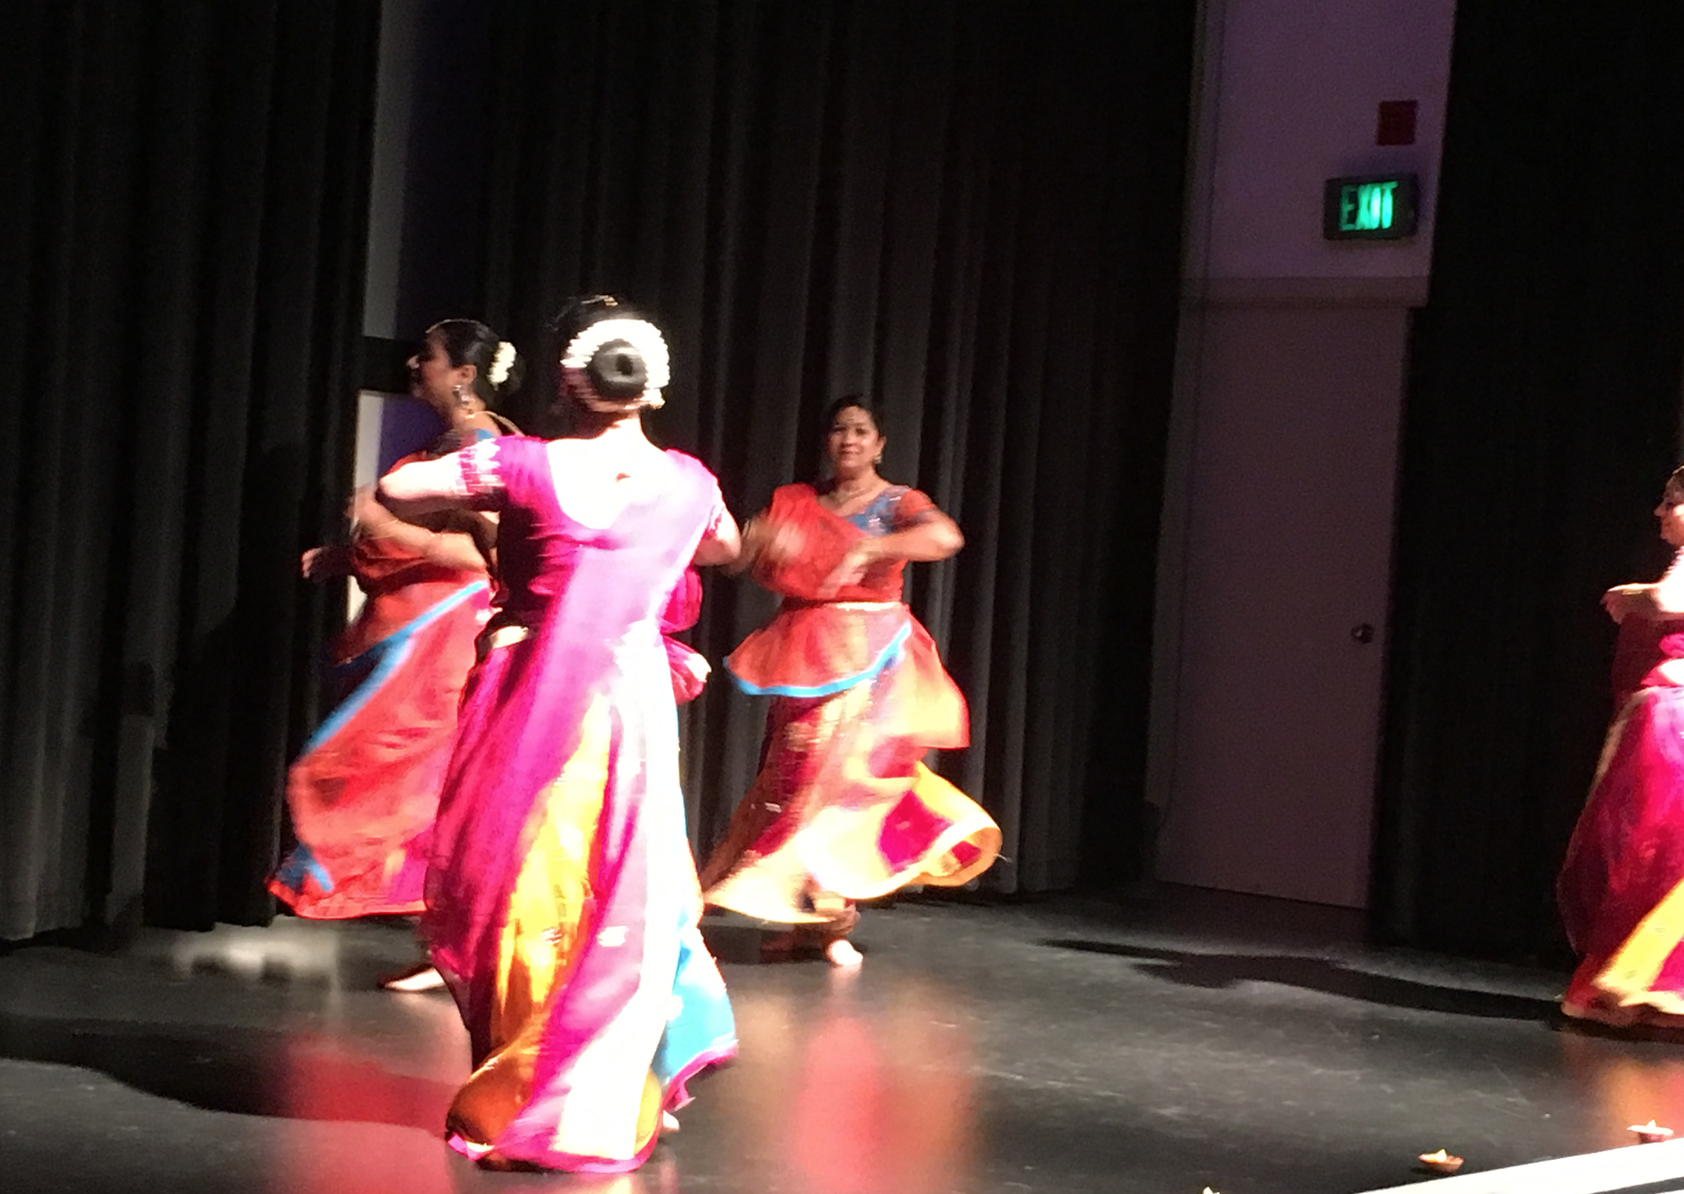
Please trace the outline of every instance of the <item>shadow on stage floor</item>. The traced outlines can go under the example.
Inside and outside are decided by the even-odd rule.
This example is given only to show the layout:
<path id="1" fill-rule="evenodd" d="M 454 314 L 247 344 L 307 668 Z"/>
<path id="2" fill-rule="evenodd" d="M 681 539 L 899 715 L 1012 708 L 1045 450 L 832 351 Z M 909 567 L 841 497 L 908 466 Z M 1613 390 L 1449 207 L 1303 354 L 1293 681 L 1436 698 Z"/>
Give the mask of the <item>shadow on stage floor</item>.
<path id="1" fill-rule="evenodd" d="M 1564 975 L 1362 947 L 1343 922 L 1312 911 L 1167 900 L 1129 908 L 1065 902 L 994 907 L 913 900 L 867 912 L 857 936 L 867 962 L 857 973 L 812 963 L 754 964 L 739 947 L 724 964 L 742 1039 L 738 1063 L 699 1082 L 681 1129 L 638 1174 L 612 1179 L 484 1173 L 443 1147 L 439 1125 L 466 1066 L 466 1040 L 448 996 L 384 994 L 372 979 L 413 957 L 414 939 L 403 925 L 280 921 L 266 929 L 221 928 L 209 934 L 151 932 L 114 953 L 36 944 L 0 954 L 0 1189 L 10 1194 L 128 1189 L 354 1194 L 464 1194 L 545 1189 L 580 1194 L 1200 1194 L 1347 1194 L 1421 1180 L 1414 1155 L 1444 1146 L 1468 1158 L 1467 1173 L 1625 1145 L 1628 1125 L 1652 1118 L 1684 1127 L 1684 1050 L 1675 1044 L 1557 1031 L 1553 1004 Z"/>
<path id="2" fill-rule="evenodd" d="M 1167 982 L 1209 990 L 1228 990 L 1249 982 L 1263 982 L 1406 1009 L 1554 1024 L 1561 1019 L 1556 999 L 1461 988 L 1352 969 L 1340 961 L 1321 957 L 1262 954 L 1193 953 L 1112 942 L 1063 938 L 1043 942 L 1053 948 L 1110 955 L 1144 963 L 1139 972 Z"/>
<path id="3" fill-rule="evenodd" d="M 433 1132 L 454 1092 L 452 1084 L 392 1072 L 371 1061 L 344 1056 L 329 1042 L 313 1042 L 296 1032 L 246 1027 L 238 1031 L 185 1030 L 180 1026 L 0 1014 L 0 1056 L 13 1061 L 63 1066 L 103 1075 L 135 1091 L 210 1112 L 329 1121 L 384 1123 Z"/>

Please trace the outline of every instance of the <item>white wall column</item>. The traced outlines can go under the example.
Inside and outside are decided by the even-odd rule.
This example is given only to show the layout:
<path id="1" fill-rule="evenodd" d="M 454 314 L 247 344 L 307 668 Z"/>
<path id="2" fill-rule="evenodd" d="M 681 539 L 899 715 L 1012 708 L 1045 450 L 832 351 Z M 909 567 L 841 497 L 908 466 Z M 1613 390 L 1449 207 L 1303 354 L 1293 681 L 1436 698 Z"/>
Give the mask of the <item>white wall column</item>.
<path id="1" fill-rule="evenodd" d="M 1409 311 L 1425 302 L 1455 0 L 1206 0 L 1190 172 L 1184 295 L 1159 574 L 1148 798 L 1159 808 L 1158 879 L 1354 907 L 1366 904 L 1390 574 L 1397 445 L 1407 364 Z M 1322 239 L 1320 194 L 1326 178 L 1406 171 L 1421 179 L 1421 221 L 1415 237 L 1391 243 L 1335 243 Z M 1415 144 L 1376 146 L 1378 104 L 1416 100 Z"/>

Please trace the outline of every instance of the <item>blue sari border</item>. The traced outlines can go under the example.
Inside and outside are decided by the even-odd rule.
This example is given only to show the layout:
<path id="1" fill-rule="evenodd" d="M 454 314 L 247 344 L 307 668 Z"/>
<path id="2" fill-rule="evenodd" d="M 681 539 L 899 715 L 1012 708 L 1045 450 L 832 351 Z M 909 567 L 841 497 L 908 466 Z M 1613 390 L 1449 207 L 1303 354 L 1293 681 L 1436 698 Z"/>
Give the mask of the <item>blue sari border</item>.
<path id="1" fill-rule="evenodd" d="M 815 699 L 833 695 L 875 678 L 886 669 L 900 660 L 912 627 L 910 621 L 902 625 L 890 641 L 863 670 L 819 685 L 808 686 L 788 685 L 758 686 L 744 679 L 731 670 L 729 660 L 724 662 L 738 688 L 750 695 L 769 695 L 808 699 Z"/>
<path id="2" fill-rule="evenodd" d="M 376 662 L 373 669 L 321 724 L 302 747 L 301 755 L 315 750 L 342 730 L 369 702 L 410 654 L 414 635 L 431 623 L 472 597 L 489 589 L 489 583 L 483 580 L 470 583 L 430 607 L 387 637 L 340 666 L 349 669 L 371 658 Z"/>

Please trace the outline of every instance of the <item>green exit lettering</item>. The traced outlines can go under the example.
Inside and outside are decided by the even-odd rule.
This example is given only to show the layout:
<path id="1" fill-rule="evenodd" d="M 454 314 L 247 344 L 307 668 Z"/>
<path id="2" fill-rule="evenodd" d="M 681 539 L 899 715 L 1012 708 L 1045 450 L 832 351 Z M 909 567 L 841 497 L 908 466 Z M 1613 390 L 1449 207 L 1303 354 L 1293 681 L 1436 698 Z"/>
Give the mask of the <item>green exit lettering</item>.
<path id="1" fill-rule="evenodd" d="M 1325 179 L 1322 192 L 1322 234 L 1329 240 L 1360 241 L 1396 241 L 1413 235 L 1417 228 L 1418 179 L 1415 174 L 1352 176 Z"/>
<path id="2" fill-rule="evenodd" d="M 1397 179 L 1387 181 L 1346 185 L 1340 188 L 1339 217 L 1339 229 L 1344 232 L 1372 231 L 1389 229 L 1393 225 L 1394 209 L 1394 192 L 1398 184 Z"/>

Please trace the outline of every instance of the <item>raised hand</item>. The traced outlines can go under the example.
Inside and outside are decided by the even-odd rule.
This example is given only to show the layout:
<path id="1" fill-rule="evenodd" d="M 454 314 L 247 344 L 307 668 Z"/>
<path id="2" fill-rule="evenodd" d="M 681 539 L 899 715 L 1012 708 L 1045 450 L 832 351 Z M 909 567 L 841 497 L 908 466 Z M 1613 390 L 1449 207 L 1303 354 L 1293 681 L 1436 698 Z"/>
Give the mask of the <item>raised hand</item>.
<path id="1" fill-rule="evenodd" d="M 300 557 L 300 571 L 303 578 L 311 581 L 320 582 L 350 575 L 351 563 L 348 550 L 342 546 L 323 545 L 306 550 Z"/>

